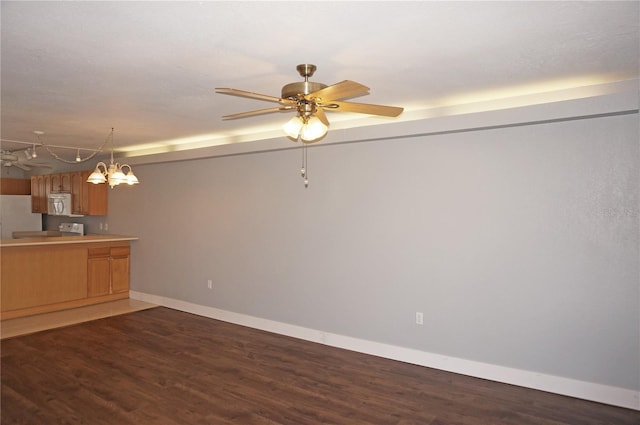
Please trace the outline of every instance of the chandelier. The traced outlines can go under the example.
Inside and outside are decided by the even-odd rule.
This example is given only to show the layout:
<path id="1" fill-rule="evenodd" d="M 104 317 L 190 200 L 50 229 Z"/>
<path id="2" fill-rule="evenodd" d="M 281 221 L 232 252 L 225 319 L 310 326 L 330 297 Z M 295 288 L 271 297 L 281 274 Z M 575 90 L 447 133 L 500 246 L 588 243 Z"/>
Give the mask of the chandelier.
<path id="1" fill-rule="evenodd" d="M 109 166 L 103 162 L 98 162 L 94 171 L 90 175 L 87 180 L 87 182 L 95 184 L 107 183 L 112 189 L 116 186 L 122 184 L 134 185 L 139 184 L 139 180 L 134 174 L 130 165 L 124 164 L 114 163 L 113 152 L 113 135 L 114 131 L 113 127 L 109 136 L 112 146 Z M 126 173 L 123 170 L 128 169 Z"/>

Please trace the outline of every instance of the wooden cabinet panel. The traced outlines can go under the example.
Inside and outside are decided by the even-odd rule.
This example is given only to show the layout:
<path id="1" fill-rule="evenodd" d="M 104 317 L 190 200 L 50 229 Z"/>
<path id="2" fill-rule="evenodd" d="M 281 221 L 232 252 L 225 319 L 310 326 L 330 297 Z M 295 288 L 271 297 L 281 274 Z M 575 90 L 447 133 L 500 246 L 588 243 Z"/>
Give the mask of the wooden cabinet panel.
<path id="1" fill-rule="evenodd" d="M 50 193 L 71 193 L 71 173 L 63 173 L 61 174 L 54 174 L 50 175 Z"/>
<path id="2" fill-rule="evenodd" d="M 104 248 L 88 249 L 87 277 L 88 275 L 87 290 L 87 296 L 90 297 L 106 295 L 110 293 L 110 256 L 109 247 Z"/>
<path id="3" fill-rule="evenodd" d="M 31 201 L 32 213 L 42 213 L 40 202 L 39 187 L 38 176 L 31 176 Z"/>
<path id="4" fill-rule="evenodd" d="M 87 247 L 66 245 L 48 246 L 17 247 L 9 249 L 2 248 L 1 273 L 2 277 L 1 294 L 1 308 L 2 312 L 73 300 L 87 298 Z"/>
<path id="5" fill-rule="evenodd" d="M 58 193 L 60 192 L 59 188 L 61 187 L 60 179 L 60 175 L 58 174 L 52 174 L 54 175 L 50 175 L 50 185 L 49 187 L 50 193 Z"/>
<path id="6" fill-rule="evenodd" d="M 80 171 L 71 174 L 72 210 L 73 214 L 89 215 L 89 204 L 88 183 L 86 183 L 85 172 Z"/>
<path id="7" fill-rule="evenodd" d="M 31 195 L 31 184 L 30 179 L 4 178 L 0 178 L 0 194 L 7 195 Z"/>
<path id="8" fill-rule="evenodd" d="M 69 193 L 71 192 L 71 174 L 67 173 L 68 174 L 61 174 L 60 180 L 61 184 L 60 188 L 60 192 Z"/>
<path id="9" fill-rule="evenodd" d="M 39 183 L 40 191 L 39 195 L 40 199 L 40 207 L 43 213 L 48 213 L 48 197 L 50 193 L 50 183 L 51 175 L 43 175 Z"/>
<path id="10" fill-rule="evenodd" d="M 90 248 L 88 255 L 88 296 L 99 296 L 124 292 L 129 291 L 130 265 L 130 250 L 129 246 L 118 246 L 110 247 Z"/>
<path id="11" fill-rule="evenodd" d="M 85 171 L 82 176 L 82 180 L 84 184 L 84 190 L 88 200 L 87 203 L 87 215 L 99 215 L 97 216 L 107 215 L 108 209 L 108 184 L 94 184 L 85 182 L 93 171 Z"/>
<path id="12" fill-rule="evenodd" d="M 31 176 L 31 181 L 32 212 L 46 214 L 48 211 L 48 196 L 50 192 L 50 175 L 39 175 L 37 176 Z"/>
<path id="13" fill-rule="evenodd" d="M 128 291 L 129 289 L 130 266 L 129 247 L 115 247 L 111 248 L 111 285 L 113 293 Z"/>

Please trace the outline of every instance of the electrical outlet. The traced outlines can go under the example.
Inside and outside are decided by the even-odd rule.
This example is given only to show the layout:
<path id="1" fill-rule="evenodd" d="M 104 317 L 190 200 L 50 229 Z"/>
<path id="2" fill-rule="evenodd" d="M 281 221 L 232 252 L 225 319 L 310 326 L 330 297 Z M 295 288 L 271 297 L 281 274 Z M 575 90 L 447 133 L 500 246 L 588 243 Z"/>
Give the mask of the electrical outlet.
<path id="1" fill-rule="evenodd" d="M 101 230 L 102 232 L 103 228 L 103 224 L 101 221 L 99 224 L 99 230 Z"/>
<path id="2" fill-rule="evenodd" d="M 208 289 L 212 289 L 212 280 L 210 279 L 207 281 Z"/>
<path id="3" fill-rule="evenodd" d="M 104 225 L 104 230 L 107 231 L 108 231 L 108 223 L 105 222 Z"/>
<path id="4" fill-rule="evenodd" d="M 421 325 L 423 325 L 423 313 L 421 312 L 416 312 L 415 318 L 416 322 L 416 324 Z"/>

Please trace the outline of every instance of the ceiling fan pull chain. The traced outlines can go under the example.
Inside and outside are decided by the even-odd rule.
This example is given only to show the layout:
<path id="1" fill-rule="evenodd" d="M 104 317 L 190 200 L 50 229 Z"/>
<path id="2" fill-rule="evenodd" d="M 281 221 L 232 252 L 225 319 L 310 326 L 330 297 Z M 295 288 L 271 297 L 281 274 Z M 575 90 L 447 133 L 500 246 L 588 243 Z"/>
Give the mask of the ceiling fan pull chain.
<path id="1" fill-rule="evenodd" d="M 301 146 L 302 160 L 301 170 L 300 170 L 302 178 L 304 178 L 306 173 L 306 170 L 305 165 L 306 167 L 305 160 L 305 146 L 304 142 L 301 142 Z M 298 141 L 302 141 L 300 139 L 300 135 L 298 135 Z"/>
<path id="2" fill-rule="evenodd" d="M 306 144 L 303 143 L 302 148 L 303 146 L 303 161 L 302 176 L 304 180 L 305 189 L 306 188 L 307 188 L 309 184 L 308 175 L 308 169 L 307 152 L 307 148 Z"/>

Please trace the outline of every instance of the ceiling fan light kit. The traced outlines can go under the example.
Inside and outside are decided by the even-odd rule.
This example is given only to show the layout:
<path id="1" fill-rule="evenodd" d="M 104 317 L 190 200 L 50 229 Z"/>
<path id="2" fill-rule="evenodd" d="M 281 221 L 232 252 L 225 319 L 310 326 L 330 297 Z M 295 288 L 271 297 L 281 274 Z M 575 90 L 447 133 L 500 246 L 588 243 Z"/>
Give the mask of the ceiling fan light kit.
<path id="1" fill-rule="evenodd" d="M 304 142 L 311 142 L 322 138 L 328 132 L 328 127 L 315 116 L 305 117 L 295 116 L 282 127 L 286 135 L 297 140 L 299 136 Z"/>

